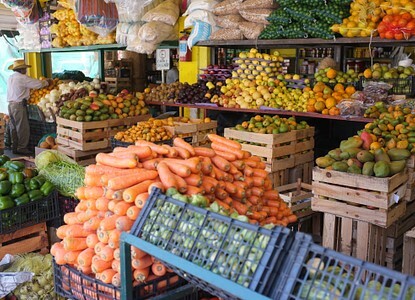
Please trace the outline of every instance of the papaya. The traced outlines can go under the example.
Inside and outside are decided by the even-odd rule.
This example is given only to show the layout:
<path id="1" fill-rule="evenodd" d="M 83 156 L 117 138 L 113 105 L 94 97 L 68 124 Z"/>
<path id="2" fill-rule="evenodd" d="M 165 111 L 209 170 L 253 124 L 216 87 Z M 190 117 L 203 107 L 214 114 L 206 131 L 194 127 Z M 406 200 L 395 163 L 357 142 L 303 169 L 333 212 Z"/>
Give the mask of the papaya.
<path id="1" fill-rule="evenodd" d="M 401 160 L 405 160 L 409 158 L 411 154 L 409 150 L 405 149 L 401 149 L 395 148 L 393 149 L 389 149 L 387 153 L 390 159 L 390 160 L 395 161 Z"/>
<path id="2" fill-rule="evenodd" d="M 367 150 L 362 150 L 357 153 L 356 157 L 359 161 L 363 163 L 371 161 L 374 161 L 375 158 L 373 154 Z"/>
<path id="3" fill-rule="evenodd" d="M 320 157 L 316 159 L 316 165 L 320 167 L 321 168 L 326 168 L 332 165 L 335 161 L 333 158 L 329 157 Z"/>
<path id="4" fill-rule="evenodd" d="M 347 172 L 350 173 L 358 174 L 362 174 L 362 169 L 356 165 L 352 165 L 348 167 Z"/>
<path id="5" fill-rule="evenodd" d="M 396 160 L 398 161 L 393 161 L 389 164 L 390 168 L 390 176 L 394 175 L 395 174 L 399 173 L 405 169 L 406 165 L 406 160 Z"/>
<path id="6" fill-rule="evenodd" d="M 371 161 L 367 162 L 365 162 L 362 168 L 362 174 L 368 176 L 373 176 L 374 174 L 374 168 L 375 162 Z"/>
<path id="7" fill-rule="evenodd" d="M 388 177 L 390 174 L 390 169 L 389 162 L 380 160 L 375 163 L 373 170 L 376 177 L 382 177 L 380 178 Z"/>
<path id="8" fill-rule="evenodd" d="M 345 140 L 341 141 L 340 145 L 340 149 L 343 151 L 344 151 L 351 148 L 359 148 L 362 146 L 363 142 L 363 140 L 358 136 L 352 136 L 354 137 L 349 137 L 348 140 Z"/>
<path id="9" fill-rule="evenodd" d="M 380 161 L 384 161 L 389 163 L 390 161 L 390 159 L 388 155 L 384 150 L 385 149 L 380 148 L 378 149 L 376 149 L 374 153 L 376 162 Z"/>
<path id="10" fill-rule="evenodd" d="M 350 158 L 356 158 L 357 153 L 361 151 L 361 148 L 349 148 L 345 150 L 344 151 L 348 153 Z"/>
<path id="11" fill-rule="evenodd" d="M 352 166 L 354 165 L 360 168 L 362 168 L 362 163 L 356 158 L 351 158 L 347 160 L 347 164 L 348 166 Z"/>
<path id="12" fill-rule="evenodd" d="M 337 149 L 334 149 L 328 152 L 328 155 L 333 159 L 337 161 L 338 161 L 342 160 L 340 156 L 342 152 L 341 152 L 340 148 L 335 148 Z"/>
<path id="13" fill-rule="evenodd" d="M 343 161 L 337 161 L 332 164 L 333 171 L 334 170 L 336 171 L 347 172 L 348 167 L 349 167 L 347 163 Z"/>
<path id="14" fill-rule="evenodd" d="M 370 145 L 373 141 L 373 139 L 370 133 L 365 131 L 362 131 L 360 138 L 361 138 L 363 142 L 362 145 L 363 149 L 368 150 L 370 149 Z"/>

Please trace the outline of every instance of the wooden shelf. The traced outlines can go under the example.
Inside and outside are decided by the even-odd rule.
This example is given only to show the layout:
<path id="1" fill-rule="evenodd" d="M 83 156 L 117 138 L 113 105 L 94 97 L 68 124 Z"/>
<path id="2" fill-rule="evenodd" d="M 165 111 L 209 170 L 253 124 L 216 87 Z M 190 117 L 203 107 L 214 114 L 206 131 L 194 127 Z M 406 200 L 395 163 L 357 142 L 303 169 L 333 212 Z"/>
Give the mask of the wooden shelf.
<path id="1" fill-rule="evenodd" d="M 37 51 L 31 50 L 21 50 L 22 53 L 35 52 L 45 53 L 54 52 L 70 52 L 85 51 L 106 50 L 123 50 L 127 47 L 117 44 L 107 44 L 105 45 L 97 45 L 85 46 L 71 47 L 57 48 L 41 49 Z"/>
<path id="2" fill-rule="evenodd" d="M 286 39 L 264 40 L 211 40 L 198 42 L 196 46 L 217 47 L 242 48 L 245 47 L 268 48 L 273 47 L 277 48 L 302 47 L 305 45 L 310 46 L 317 46 L 326 47 L 329 45 L 350 45 L 357 46 L 362 45 L 367 46 L 368 44 L 377 45 L 389 45 L 393 46 L 398 45 L 402 46 L 407 45 L 415 45 L 415 37 L 412 37 L 408 40 L 393 40 L 383 39 L 376 37 L 371 40 L 370 38 L 340 38 L 328 40 L 318 38 L 296 39 Z"/>
<path id="3" fill-rule="evenodd" d="M 221 107 L 207 104 L 209 105 L 198 104 L 200 105 L 192 104 L 186 104 L 163 102 L 155 102 L 147 101 L 146 104 L 151 105 L 168 106 L 175 107 L 196 108 L 201 109 L 223 111 L 246 113 L 269 114 L 278 115 L 293 116 L 310 118 L 325 119 L 329 119 L 342 121 L 346 121 L 366 123 L 373 121 L 373 119 L 366 118 L 362 117 L 351 117 L 347 118 L 343 116 L 336 116 L 317 114 L 319 113 L 299 112 L 292 111 L 273 109 L 271 108 L 267 109 L 251 109 L 231 108 Z"/>

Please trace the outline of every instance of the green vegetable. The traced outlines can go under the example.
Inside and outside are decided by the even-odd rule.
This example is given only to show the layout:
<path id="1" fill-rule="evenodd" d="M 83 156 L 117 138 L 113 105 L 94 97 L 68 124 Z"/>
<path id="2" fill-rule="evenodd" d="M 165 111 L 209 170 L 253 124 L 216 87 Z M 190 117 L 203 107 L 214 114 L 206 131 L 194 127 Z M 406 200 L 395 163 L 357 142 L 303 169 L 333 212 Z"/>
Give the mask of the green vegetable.
<path id="1" fill-rule="evenodd" d="M 21 195 L 25 193 L 25 189 L 24 184 L 20 183 L 15 183 L 17 184 L 12 185 L 11 192 L 10 191 L 10 196 L 13 198 L 17 198 L 21 196 Z"/>
<path id="2" fill-rule="evenodd" d="M 17 206 L 21 205 L 26 204 L 30 201 L 29 195 L 26 193 L 25 193 L 19 197 L 15 199 L 14 200 L 14 201 L 16 205 Z"/>
<path id="3" fill-rule="evenodd" d="M 14 171 L 9 173 L 9 180 L 12 184 L 23 183 L 24 179 L 24 177 L 23 173 L 19 172 L 14 172 Z"/>
<path id="4" fill-rule="evenodd" d="M 10 158 L 8 156 L 4 155 L 0 155 L 0 165 L 4 165 L 7 161 L 10 161 Z"/>
<path id="5" fill-rule="evenodd" d="M 7 180 L 8 178 L 8 173 L 4 171 L 0 171 L 0 181 Z"/>
<path id="6" fill-rule="evenodd" d="M 54 190 L 54 186 L 51 182 L 47 181 L 41 186 L 40 190 L 42 191 L 42 192 L 44 196 L 47 196 Z"/>
<path id="7" fill-rule="evenodd" d="M 8 169 L 21 172 L 25 167 L 25 164 L 23 162 L 17 161 L 7 161 L 3 166 Z"/>
<path id="8" fill-rule="evenodd" d="M 2 195 L 6 195 L 10 193 L 12 186 L 11 182 L 9 181 L 0 181 L 0 194 Z"/>
<path id="9" fill-rule="evenodd" d="M 14 207 L 15 205 L 15 204 L 10 196 L 1 196 L 0 199 L 0 210 L 3 210 Z"/>
<path id="10" fill-rule="evenodd" d="M 36 201 L 43 199 L 44 195 L 43 194 L 40 190 L 32 190 L 28 192 L 28 196 L 29 196 L 31 202 Z"/>
<path id="11" fill-rule="evenodd" d="M 31 190 L 38 189 L 46 182 L 46 180 L 43 176 L 39 175 L 38 176 L 31 178 L 30 182 L 30 186 Z"/>
<path id="12" fill-rule="evenodd" d="M 31 190 L 30 184 L 31 178 L 26 178 L 24 181 L 24 185 L 26 190 L 28 191 Z"/>

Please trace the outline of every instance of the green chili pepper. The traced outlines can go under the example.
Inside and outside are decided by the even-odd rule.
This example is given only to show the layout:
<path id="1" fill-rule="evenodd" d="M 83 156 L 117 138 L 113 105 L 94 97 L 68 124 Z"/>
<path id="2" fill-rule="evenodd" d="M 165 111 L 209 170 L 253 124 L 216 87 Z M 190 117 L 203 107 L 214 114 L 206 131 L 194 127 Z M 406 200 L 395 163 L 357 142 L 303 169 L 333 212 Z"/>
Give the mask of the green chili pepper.
<path id="1" fill-rule="evenodd" d="M 15 204 L 10 196 L 1 196 L 0 199 L 0 210 L 3 210 L 14 207 L 15 205 Z"/>
<path id="2" fill-rule="evenodd" d="M 6 195 L 10 193 L 12 186 L 11 182 L 9 181 L 0 181 L 0 194 L 2 195 Z"/>
<path id="3" fill-rule="evenodd" d="M 37 190 L 32 190 L 28 192 L 29 197 L 31 202 L 36 201 L 43 199 L 44 195 L 43 194 L 40 190 L 36 189 Z"/>
<path id="4" fill-rule="evenodd" d="M 9 175 L 9 180 L 12 184 L 23 183 L 24 179 L 24 175 L 20 172 L 10 172 Z"/>
<path id="5" fill-rule="evenodd" d="M 42 192 L 44 196 L 48 196 L 54 189 L 55 188 L 54 186 L 50 181 L 46 181 L 41 187 L 40 189 Z"/>
<path id="6" fill-rule="evenodd" d="M 14 200 L 14 201 L 16 205 L 17 206 L 21 205 L 26 204 L 30 201 L 29 195 L 26 193 L 25 193 L 19 197 L 15 199 Z"/>
<path id="7" fill-rule="evenodd" d="M 21 195 L 25 193 L 25 189 L 24 184 L 20 183 L 15 183 L 17 184 L 12 185 L 11 192 L 10 191 L 10 196 L 13 198 L 17 198 L 21 196 Z"/>

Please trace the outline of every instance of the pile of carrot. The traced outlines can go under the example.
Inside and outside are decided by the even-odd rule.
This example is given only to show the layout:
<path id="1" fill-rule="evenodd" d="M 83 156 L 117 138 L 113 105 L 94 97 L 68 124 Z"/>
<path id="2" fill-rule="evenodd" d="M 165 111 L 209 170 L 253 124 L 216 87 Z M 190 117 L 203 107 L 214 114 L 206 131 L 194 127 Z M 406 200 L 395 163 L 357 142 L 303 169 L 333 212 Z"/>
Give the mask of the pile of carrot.
<path id="1" fill-rule="evenodd" d="M 97 164 L 88 166 L 85 175 L 85 186 L 78 189 L 76 195 L 80 201 L 74 211 L 63 216 L 65 224 L 57 230 L 57 235 L 62 241 L 51 246 L 51 253 L 59 265 L 68 264 L 107 283 L 120 287 L 120 264 L 119 241 L 121 232 L 130 230 L 145 204 L 152 188 L 157 187 L 164 191 L 173 187 L 183 194 L 203 194 L 211 203 L 215 202 L 230 214 L 236 212 L 240 215 L 246 215 L 252 223 L 261 225 L 270 224 L 285 226 L 298 220 L 273 188 L 264 164 L 259 157 L 253 156 L 247 151 L 242 150 L 240 143 L 209 133 L 208 138 L 212 141 L 211 148 L 194 147 L 180 138 L 174 139 L 173 146 L 159 145 L 142 140 L 127 148 L 118 147 L 111 153 L 99 153 L 96 157 Z M 136 283 L 150 280 L 168 272 L 165 266 L 146 253 L 132 246 L 132 258 L 133 276 Z"/>

